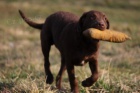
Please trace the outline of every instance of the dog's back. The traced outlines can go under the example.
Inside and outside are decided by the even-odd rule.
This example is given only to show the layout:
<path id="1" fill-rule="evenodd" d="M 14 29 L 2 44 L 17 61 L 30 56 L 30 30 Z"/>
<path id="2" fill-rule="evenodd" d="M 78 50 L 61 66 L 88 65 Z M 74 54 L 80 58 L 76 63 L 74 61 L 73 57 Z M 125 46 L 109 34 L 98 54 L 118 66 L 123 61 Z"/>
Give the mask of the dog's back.
<path id="1" fill-rule="evenodd" d="M 46 27 L 48 31 L 43 30 L 41 30 L 49 33 L 52 34 L 53 42 L 55 45 L 58 45 L 56 44 L 60 42 L 58 41 L 60 37 L 60 35 L 65 27 L 69 24 L 73 23 L 77 23 L 79 19 L 77 16 L 71 13 L 67 12 L 63 12 L 59 11 L 61 12 L 57 12 L 53 14 L 48 17 L 47 18 L 44 25 L 44 30 Z M 49 31 L 50 31 L 51 32 L 47 32 Z"/>
<path id="2" fill-rule="evenodd" d="M 79 19 L 76 15 L 72 14 L 72 13 L 60 11 L 53 14 L 52 14 L 46 18 L 45 23 L 41 23 L 41 24 L 33 22 L 33 21 L 27 18 L 21 10 L 19 10 L 19 12 L 24 21 L 30 26 L 34 28 L 42 30 L 41 38 L 45 38 L 46 36 L 50 37 L 50 40 L 51 44 L 56 44 L 54 45 L 58 46 L 60 36 L 64 28 L 69 24 L 73 23 L 77 23 Z"/>

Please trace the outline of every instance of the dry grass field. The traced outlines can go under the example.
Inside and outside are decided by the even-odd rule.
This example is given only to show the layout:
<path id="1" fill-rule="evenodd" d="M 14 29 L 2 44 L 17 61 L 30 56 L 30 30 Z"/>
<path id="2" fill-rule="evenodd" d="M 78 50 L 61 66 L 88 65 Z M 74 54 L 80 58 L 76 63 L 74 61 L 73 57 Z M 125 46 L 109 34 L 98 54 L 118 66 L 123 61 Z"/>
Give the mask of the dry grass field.
<path id="1" fill-rule="evenodd" d="M 67 73 L 64 74 L 63 82 L 62 84 L 63 90 L 59 91 L 55 86 L 55 82 L 51 85 L 45 85 L 45 75 L 43 65 L 43 56 L 41 51 L 40 42 L 40 35 L 39 31 L 28 26 L 20 17 L 18 13 L 18 9 L 20 9 L 31 19 L 37 22 L 44 22 L 45 18 L 51 14 L 57 11 L 66 11 L 74 13 L 79 16 L 81 16 L 83 12 L 88 11 L 93 9 L 104 12 L 108 17 L 110 21 L 110 29 L 122 31 L 132 37 L 132 40 L 120 44 L 105 42 L 102 41 L 101 43 L 99 59 L 99 65 L 100 77 L 96 83 L 92 86 L 88 88 L 81 87 L 81 81 L 90 75 L 90 71 L 88 65 L 81 67 L 76 67 L 76 76 L 79 82 L 80 93 L 140 93 L 140 0 L 75 0 L 77 1 L 71 0 L 0 0 L 0 93 L 69 93 L 70 91 L 69 83 Z M 50 53 L 51 67 L 54 76 L 56 76 L 58 72 L 60 64 L 60 58 L 59 51 L 53 46 Z"/>

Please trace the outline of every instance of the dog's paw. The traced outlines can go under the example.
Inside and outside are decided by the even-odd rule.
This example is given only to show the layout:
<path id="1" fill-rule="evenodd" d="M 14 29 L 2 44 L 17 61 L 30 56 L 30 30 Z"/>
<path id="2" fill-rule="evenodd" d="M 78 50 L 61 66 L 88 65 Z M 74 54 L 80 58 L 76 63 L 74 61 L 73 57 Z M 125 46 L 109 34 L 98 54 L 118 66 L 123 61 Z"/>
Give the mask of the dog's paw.
<path id="1" fill-rule="evenodd" d="M 86 80 L 82 81 L 82 86 L 84 87 L 88 87 L 92 86 L 93 82 L 94 83 L 92 79 L 93 78 L 87 78 Z"/>
<path id="2" fill-rule="evenodd" d="M 61 77 L 58 75 L 56 78 L 56 87 L 59 89 L 61 89 Z"/>
<path id="3" fill-rule="evenodd" d="M 53 75 L 51 74 L 47 76 L 46 81 L 47 84 L 52 84 L 54 80 Z"/>

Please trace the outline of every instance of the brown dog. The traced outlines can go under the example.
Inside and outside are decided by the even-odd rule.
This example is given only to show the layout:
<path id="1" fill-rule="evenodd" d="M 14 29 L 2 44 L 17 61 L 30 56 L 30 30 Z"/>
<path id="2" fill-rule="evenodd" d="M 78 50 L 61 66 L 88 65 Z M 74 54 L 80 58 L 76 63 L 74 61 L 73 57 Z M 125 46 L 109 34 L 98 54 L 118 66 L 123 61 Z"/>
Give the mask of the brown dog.
<path id="1" fill-rule="evenodd" d="M 68 73 L 71 89 L 71 91 L 75 93 L 79 93 L 77 81 L 75 77 L 74 68 L 74 66 L 81 66 L 88 62 L 89 62 L 89 66 L 91 70 L 91 76 L 83 81 L 82 84 L 84 87 L 88 87 L 92 85 L 98 78 L 98 64 L 97 59 L 99 44 L 99 40 L 92 40 L 87 38 L 82 34 L 84 30 L 88 29 L 89 28 L 96 28 L 102 30 L 109 29 L 109 22 L 105 15 L 102 13 L 98 11 L 90 11 L 83 14 L 80 18 L 80 20 L 78 17 L 71 13 L 65 12 L 57 12 L 47 17 L 45 23 L 40 24 L 33 22 L 27 18 L 26 18 L 24 14 L 19 10 L 19 12 L 21 16 L 25 21 L 27 24 L 34 28 L 40 29 L 41 31 L 41 42 L 42 50 L 44 57 L 45 62 L 44 63 L 45 70 L 47 78 L 46 81 L 47 84 L 50 84 L 54 81 L 53 76 L 50 70 L 49 54 L 51 45 L 53 45 L 54 44 L 60 52 L 61 54 L 61 66 L 58 74 L 56 78 L 56 85 L 60 90 L 61 86 L 62 75 L 66 68 Z"/>

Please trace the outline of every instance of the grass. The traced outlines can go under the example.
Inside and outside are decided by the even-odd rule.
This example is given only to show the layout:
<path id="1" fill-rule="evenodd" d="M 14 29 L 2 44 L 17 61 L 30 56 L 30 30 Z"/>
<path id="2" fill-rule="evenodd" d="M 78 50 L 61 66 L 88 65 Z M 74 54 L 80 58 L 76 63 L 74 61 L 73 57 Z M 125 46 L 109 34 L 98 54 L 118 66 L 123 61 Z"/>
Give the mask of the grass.
<path id="1" fill-rule="evenodd" d="M 108 17 L 111 25 L 111 29 L 122 31 L 128 34 L 132 37 L 132 40 L 124 43 L 118 44 L 111 43 L 105 42 L 101 42 L 100 52 L 99 59 L 99 65 L 100 77 L 96 83 L 92 86 L 88 88 L 81 87 L 81 81 L 90 76 L 90 71 L 88 65 L 81 67 L 76 67 L 76 76 L 79 83 L 80 93 L 139 93 L 140 91 L 140 46 L 140 26 L 139 28 L 140 22 L 140 0 L 121 0 L 123 1 L 108 0 L 100 1 L 102 0 L 95 1 L 97 0 L 88 0 L 88 2 L 83 0 L 72 1 L 72 0 L 39 0 L 40 1 L 34 0 L 1 0 L 0 3 L 0 10 L 2 14 L 0 16 L 1 19 L 0 24 L 0 92 L 5 93 L 9 92 L 10 93 L 69 93 L 70 91 L 69 83 L 67 73 L 65 73 L 62 84 L 63 90 L 59 91 L 55 86 L 55 82 L 51 85 L 45 85 L 45 75 L 43 65 L 43 57 L 40 46 L 40 35 L 38 31 L 30 27 L 23 22 L 19 16 L 18 9 L 23 10 L 27 16 L 37 22 L 44 22 L 45 18 L 50 14 L 60 10 L 74 13 L 79 16 L 81 16 L 83 12 L 88 11 L 93 9 L 101 11 L 105 13 Z M 58 72 L 60 64 L 60 55 L 57 49 L 53 46 L 50 53 L 51 67 L 54 76 L 56 76 Z"/>

